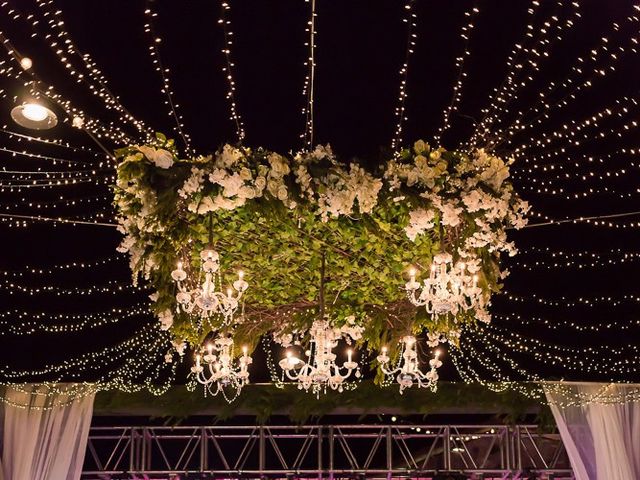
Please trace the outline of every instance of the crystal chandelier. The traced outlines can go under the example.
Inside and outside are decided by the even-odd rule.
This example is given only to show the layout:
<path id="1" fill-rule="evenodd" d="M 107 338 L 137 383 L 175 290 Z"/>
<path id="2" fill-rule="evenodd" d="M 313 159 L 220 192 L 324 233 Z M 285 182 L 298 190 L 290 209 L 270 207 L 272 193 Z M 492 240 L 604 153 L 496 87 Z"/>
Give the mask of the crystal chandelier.
<path id="1" fill-rule="evenodd" d="M 307 391 L 311 390 L 314 394 L 326 393 L 327 388 L 343 392 L 343 383 L 355 372 L 355 377 L 360 378 L 359 364 L 352 359 L 352 349 L 347 350 L 347 361 L 341 366 L 336 365 L 336 355 L 333 351 L 342 335 L 338 329 L 333 328 L 327 319 L 319 319 L 314 321 L 309 332 L 310 338 L 310 347 L 305 353 L 307 360 L 305 361 L 293 355 L 292 351 L 287 351 L 286 357 L 278 363 L 288 379 L 298 382 L 298 388 Z"/>
<path id="2" fill-rule="evenodd" d="M 232 402 L 240 394 L 242 387 L 249 383 L 249 376 L 248 367 L 252 362 L 252 358 L 248 355 L 246 346 L 242 348 L 242 354 L 234 363 L 234 342 L 232 337 L 219 335 L 213 343 L 206 344 L 206 350 L 196 355 L 196 364 L 190 368 L 197 381 L 204 386 L 205 397 L 208 394 L 215 396 L 221 393 L 228 402 Z"/>
<path id="3" fill-rule="evenodd" d="M 389 368 L 390 357 L 388 356 L 386 347 L 382 347 L 382 353 L 378 355 L 377 359 L 384 374 L 390 377 L 394 377 L 400 388 L 401 395 L 406 388 L 410 388 L 415 384 L 420 388 L 429 387 L 434 393 L 437 389 L 437 382 L 439 377 L 437 371 L 443 364 L 439 359 L 440 351 L 436 350 L 433 357 L 429 362 L 430 370 L 425 374 L 420 370 L 416 346 L 416 337 L 410 335 L 402 337 L 402 346 L 400 359 L 396 368 Z"/>
<path id="4" fill-rule="evenodd" d="M 407 296 L 411 303 L 417 306 L 425 306 L 427 312 L 436 316 L 443 316 L 449 314 L 456 315 L 460 312 L 483 305 L 482 289 L 478 287 L 478 278 L 476 265 L 459 261 L 454 264 L 451 254 L 442 252 L 434 256 L 430 271 L 429 278 L 424 280 L 422 285 L 416 281 L 416 271 L 412 268 L 409 273 L 410 281 L 405 284 Z"/>
<path id="5" fill-rule="evenodd" d="M 200 254 L 200 269 L 198 278 L 188 279 L 188 274 L 183 268 L 183 263 L 178 261 L 177 268 L 171 272 L 172 279 L 177 283 L 177 292 L 176 296 L 178 313 L 182 311 L 206 319 L 218 314 L 222 316 L 224 325 L 230 324 L 239 306 L 241 297 L 248 288 L 248 284 L 244 279 L 243 271 L 238 271 L 238 279 L 233 282 L 232 287 L 227 288 L 226 292 L 222 292 L 222 278 L 220 266 L 220 254 L 211 246 L 212 242 L 211 218 L 210 216 L 209 231 L 209 245 Z"/>
<path id="6" fill-rule="evenodd" d="M 319 317 L 313 322 L 309 331 L 310 343 L 305 353 L 306 361 L 295 356 L 292 351 L 288 350 L 286 356 L 279 363 L 284 375 L 291 380 L 298 382 L 298 388 L 307 391 L 311 390 L 317 397 L 321 393 L 327 393 L 327 388 L 341 392 L 345 389 L 343 384 L 353 373 L 356 378 L 360 378 L 361 374 L 358 363 L 352 360 L 352 349 L 347 350 L 347 361 L 341 366 L 336 365 L 336 355 L 333 351 L 344 334 L 341 329 L 335 328 L 324 314 L 325 257 L 323 253 L 322 259 L 319 296 Z M 350 335 L 347 341 L 351 342 Z"/>

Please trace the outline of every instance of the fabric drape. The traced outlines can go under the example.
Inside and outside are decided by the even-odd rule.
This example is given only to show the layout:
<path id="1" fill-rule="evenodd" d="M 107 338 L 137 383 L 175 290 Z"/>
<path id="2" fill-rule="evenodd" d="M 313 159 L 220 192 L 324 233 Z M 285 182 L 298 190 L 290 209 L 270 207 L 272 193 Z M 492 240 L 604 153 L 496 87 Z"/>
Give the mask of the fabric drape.
<path id="1" fill-rule="evenodd" d="M 545 384 L 544 389 L 577 480 L 640 480 L 640 402 L 631 400 L 640 399 L 640 387 L 635 385 L 579 383 L 571 384 Z"/>
<path id="2" fill-rule="evenodd" d="M 4 397 L 4 415 L 2 461 L 2 471 L 5 480 L 78 480 L 81 474 L 93 409 L 94 391 L 75 388 L 55 386 L 20 385 L 7 387 Z"/>

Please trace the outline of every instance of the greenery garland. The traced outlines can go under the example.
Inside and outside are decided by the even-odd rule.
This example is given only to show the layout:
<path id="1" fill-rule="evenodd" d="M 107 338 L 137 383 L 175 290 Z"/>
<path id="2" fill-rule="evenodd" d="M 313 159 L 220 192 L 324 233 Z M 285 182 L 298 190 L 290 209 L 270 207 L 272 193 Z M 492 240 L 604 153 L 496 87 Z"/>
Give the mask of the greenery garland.
<path id="1" fill-rule="evenodd" d="M 336 326 L 358 331 L 352 336 L 375 350 L 385 343 L 392 347 L 404 334 L 428 331 L 431 344 L 446 340 L 456 344 L 462 324 L 489 320 L 490 294 L 500 291 L 503 274 L 499 266 L 500 252 L 515 253 L 515 248 L 506 238 L 506 229 L 524 227 L 527 204 L 519 198 L 508 179 L 510 163 L 479 149 L 470 153 L 433 149 L 421 139 L 386 162 L 376 175 L 355 164 L 340 164 L 327 144 L 289 157 L 264 149 L 225 145 L 212 156 L 180 159 L 173 141 L 158 133 L 154 145 L 132 145 L 117 151 L 118 163 L 115 198 L 123 240 L 118 250 L 128 252 L 134 279 L 141 275 L 154 287 L 153 306 L 165 329 L 171 329 L 177 351 L 183 352 L 185 341 L 198 346 L 209 332 L 222 328 L 215 320 L 199 326 L 187 313 L 177 311 L 175 285 L 170 275 L 179 260 L 188 259 L 186 268 L 198 269 L 200 252 L 211 239 L 221 255 L 221 264 L 229 282 L 237 269 L 245 270 L 250 286 L 245 295 L 246 309 L 234 326 L 236 342 L 254 347 L 261 336 L 270 332 L 280 338 L 306 331 L 317 314 L 321 258 L 326 257 L 326 312 Z M 404 289 L 409 265 L 427 274 L 434 255 L 443 250 L 477 270 L 483 300 L 477 308 L 443 316 L 433 316 L 408 302 Z"/>
<path id="2" fill-rule="evenodd" d="M 311 418 L 332 414 L 344 414 L 359 415 L 385 413 L 425 415 L 458 408 L 475 413 L 487 412 L 505 414 L 514 421 L 533 411 L 544 412 L 546 408 L 542 397 L 535 399 L 512 390 L 497 392 L 478 384 L 441 383 L 438 395 L 430 395 L 427 391 L 415 389 L 406 391 L 402 396 L 395 387 L 380 388 L 370 381 L 363 381 L 358 388 L 338 394 L 334 392 L 318 397 L 311 396 L 291 385 L 281 388 L 271 385 L 247 385 L 245 394 L 229 405 L 222 397 L 206 397 L 179 387 L 174 387 L 160 397 L 143 392 L 131 394 L 115 390 L 99 392 L 95 400 L 94 410 L 97 415 L 130 414 L 155 415 L 180 419 L 195 415 L 215 415 L 216 419 L 223 420 L 238 415 L 255 415 L 258 422 L 264 422 L 274 415 L 286 415 L 293 421 L 301 423 Z M 532 391 L 540 390 L 538 385 L 529 384 Z"/>

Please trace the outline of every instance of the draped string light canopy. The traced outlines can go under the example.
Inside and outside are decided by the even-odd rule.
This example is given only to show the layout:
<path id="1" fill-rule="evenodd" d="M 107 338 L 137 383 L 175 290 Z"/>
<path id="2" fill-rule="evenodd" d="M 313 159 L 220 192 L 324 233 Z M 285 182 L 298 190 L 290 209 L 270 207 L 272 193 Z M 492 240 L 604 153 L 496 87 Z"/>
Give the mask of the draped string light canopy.
<path id="1" fill-rule="evenodd" d="M 296 81 L 303 83 L 302 135 L 291 156 L 249 146 L 246 126 L 259 128 L 246 92 L 249 43 L 254 40 L 238 3 L 223 0 L 206 21 L 218 25 L 218 65 L 233 136 L 209 141 L 203 156 L 195 156 L 202 141 L 190 133 L 189 95 L 217 95 L 200 81 L 193 92 L 186 91 L 168 27 L 170 16 L 160 3 L 148 0 L 140 12 L 148 59 L 158 78 L 147 79 L 168 125 L 158 122 L 180 145 L 157 140 L 142 108 L 128 109 L 108 68 L 99 64 L 105 52 L 79 42 L 66 22 L 67 11 L 52 0 L 1 3 L 0 96 L 6 119 L 1 126 L 0 224 L 6 238 L 36 229 L 58 232 L 132 232 L 132 227 L 171 240 L 153 253 L 126 245 L 131 267 L 143 277 L 139 286 L 129 284 L 125 256 L 114 256 L 100 245 L 83 250 L 82 258 L 9 265 L 0 274 L 0 289 L 14 304 L 0 312 L 0 336 L 61 335 L 98 331 L 114 324 L 125 335 L 113 343 L 44 361 L 40 367 L 0 364 L 3 381 L 84 379 L 129 391 L 148 388 L 159 394 L 175 382 L 181 358 L 209 394 L 235 399 L 252 375 L 266 369 L 274 383 L 283 384 L 283 377 L 314 393 L 354 387 L 347 384 L 371 373 L 364 365 L 365 355 L 400 392 L 412 386 L 436 389 L 440 369 L 450 358 L 463 381 L 483 383 L 493 389 L 511 388 L 539 398 L 541 391 L 518 383 L 581 374 L 614 381 L 637 376 L 638 348 L 615 335 L 637 329 L 638 291 L 618 289 L 581 274 L 598 276 L 609 268 L 635 268 L 640 214 L 632 205 L 638 195 L 637 92 L 621 81 L 636 74 L 629 65 L 637 61 L 640 6 L 628 1 L 616 6 L 612 15 L 595 20 L 581 1 L 527 2 L 515 8 L 518 28 L 503 60 L 504 77 L 482 92 L 473 77 L 487 40 L 482 28 L 493 10 L 482 1 L 469 1 L 458 8 L 448 69 L 436 73 L 448 79 L 448 90 L 434 95 L 422 84 L 433 13 L 419 0 L 406 1 L 393 7 L 397 69 L 386 73 L 386 82 L 395 87 L 389 119 L 391 151 L 382 154 L 386 177 L 350 166 L 339 170 L 337 156 L 327 147 L 315 148 L 328 120 L 317 102 L 342 102 L 323 89 L 323 75 L 330 76 L 332 18 L 329 5 L 319 0 L 305 1 L 298 16 L 299 46 L 304 52 Z M 520 253 L 488 269 L 487 257 L 471 255 L 472 244 L 442 252 L 436 226 L 449 221 L 452 209 L 463 208 L 459 216 L 476 213 L 470 189 L 458 206 L 446 207 L 430 183 L 432 172 L 458 163 L 444 152 L 474 154 L 480 148 L 506 163 L 515 189 L 532 204 L 528 225 L 518 234 L 505 222 L 504 233 L 516 238 Z M 424 87 L 430 97 L 442 96 L 428 149 L 406 141 L 426 115 Z M 174 185 L 177 199 L 161 195 L 164 188 L 134 190 L 145 175 L 123 177 L 123 162 Z M 317 302 L 318 284 L 311 272 L 319 270 L 317 242 L 332 249 L 326 301 Z M 111 187 L 138 197 L 136 216 L 111 206 Z M 34 298 L 97 299 L 105 305 L 88 311 L 80 299 L 49 310 Z M 279 369 L 256 365 L 252 351 L 259 344 L 269 344 L 267 357 L 277 355 Z M 399 256 L 390 261 L 385 250 L 364 253 L 366 235 L 374 235 Z M 202 220 L 216 211 L 215 249 Z M 367 198 L 349 185 L 368 186 L 378 201 L 367 212 Z M 555 275 L 568 286 L 560 292 L 545 288 L 546 275 Z M 572 45 L 571 37 L 584 30 L 593 32 L 588 45 Z M 354 267 L 378 257 L 379 263 L 364 275 Z M 270 204 L 271 210 L 235 205 L 241 193 L 250 205 Z M 449 241 L 468 238 L 448 222 Z M 252 243 L 263 263 L 249 260 L 245 248 Z M 621 309 L 621 318 L 603 318 L 603 309 Z M 130 149 L 118 156 L 119 170 L 114 170 L 115 148 Z M 69 286 L 57 278 L 86 278 Z M 180 221 L 190 222 L 193 231 L 179 230 Z M 286 216 L 286 227 L 268 222 Z M 225 139 L 240 142 L 216 150 Z M 421 234 L 433 243 L 421 250 Z M 549 244 L 544 235 L 558 235 L 558 242 Z M 274 248 L 268 237 L 277 238 L 282 248 Z M 233 217 L 236 207 L 250 214 Z M 337 228 L 327 228 L 335 212 Z M 324 302 L 332 316 L 324 318 Z M 505 212 L 496 206 L 496 220 Z M 438 165 L 441 154 L 449 165 Z"/>

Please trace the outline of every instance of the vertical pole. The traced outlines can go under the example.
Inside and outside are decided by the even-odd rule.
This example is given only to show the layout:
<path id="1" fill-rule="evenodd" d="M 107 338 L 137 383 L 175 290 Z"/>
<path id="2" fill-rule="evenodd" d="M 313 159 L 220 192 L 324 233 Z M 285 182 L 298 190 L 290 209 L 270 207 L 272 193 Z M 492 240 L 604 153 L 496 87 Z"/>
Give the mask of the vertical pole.
<path id="1" fill-rule="evenodd" d="M 200 469 L 202 472 L 209 471 L 208 464 L 208 448 L 206 428 L 204 426 L 200 428 Z"/>
<path id="2" fill-rule="evenodd" d="M 391 426 L 387 426 L 386 437 L 386 461 L 387 475 L 387 479 L 391 479 L 392 470 L 393 466 L 392 455 L 392 433 Z"/>
<path id="3" fill-rule="evenodd" d="M 329 425 L 329 435 L 328 439 L 329 445 L 329 480 L 333 480 L 334 476 L 334 427 Z"/>
<path id="4" fill-rule="evenodd" d="M 318 480 L 322 480 L 323 464 L 323 457 L 322 453 L 323 441 L 323 427 L 318 425 L 317 430 L 317 456 Z"/>
<path id="5" fill-rule="evenodd" d="M 263 478 L 264 474 L 265 466 L 265 439 L 264 426 L 259 426 L 259 462 L 260 478 Z"/>
<path id="6" fill-rule="evenodd" d="M 444 436 L 443 440 L 444 446 L 444 467 L 446 471 L 451 470 L 451 446 L 450 429 L 448 425 L 444 431 Z"/>

